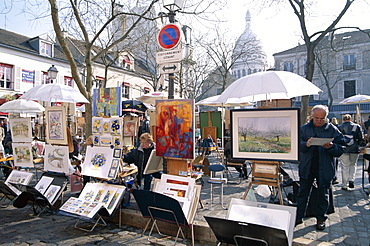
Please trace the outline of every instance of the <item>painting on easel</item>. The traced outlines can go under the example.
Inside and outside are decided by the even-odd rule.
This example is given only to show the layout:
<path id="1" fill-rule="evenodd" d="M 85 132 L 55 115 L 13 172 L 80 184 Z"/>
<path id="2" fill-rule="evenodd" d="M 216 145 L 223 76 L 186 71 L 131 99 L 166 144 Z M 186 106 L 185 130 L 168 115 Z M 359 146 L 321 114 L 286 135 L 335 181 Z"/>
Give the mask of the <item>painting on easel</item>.
<path id="1" fill-rule="evenodd" d="M 156 141 L 156 146 L 157 156 L 177 158 L 194 159 L 194 99 L 176 99 L 174 100 L 157 100 L 156 108 L 157 112 Z"/>

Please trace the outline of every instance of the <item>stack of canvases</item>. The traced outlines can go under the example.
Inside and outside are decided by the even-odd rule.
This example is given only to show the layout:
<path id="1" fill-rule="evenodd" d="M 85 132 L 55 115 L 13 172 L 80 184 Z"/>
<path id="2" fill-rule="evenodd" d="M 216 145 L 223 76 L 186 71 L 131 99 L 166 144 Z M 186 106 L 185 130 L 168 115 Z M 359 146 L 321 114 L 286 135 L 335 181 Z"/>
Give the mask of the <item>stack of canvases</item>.
<path id="1" fill-rule="evenodd" d="M 121 169 L 121 158 L 123 142 L 122 141 L 122 118 L 113 116 L 115 117 L 93 117 L 92 123 L 93 143 L 91 146 L 87 146 L 85 159 L 82 168 L 82 175 L 84 175 L 102 179 L 115 179 L 118 173 Z"/>

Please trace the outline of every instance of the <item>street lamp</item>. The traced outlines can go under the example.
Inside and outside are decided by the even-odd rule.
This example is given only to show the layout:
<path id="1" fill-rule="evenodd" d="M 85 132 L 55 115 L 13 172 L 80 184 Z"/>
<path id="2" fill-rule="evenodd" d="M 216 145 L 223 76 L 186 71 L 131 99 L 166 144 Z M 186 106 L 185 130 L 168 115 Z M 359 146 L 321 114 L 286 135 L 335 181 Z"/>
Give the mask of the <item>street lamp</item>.
<path id="1" fill-rule="evenodd" d="M 57 77 L 58 71 L 54 65 L 53 65 L 47 70 L 49 78 L 51 79 L 51 84 Z"/>
<path id="2" fill-rule="evenodd" d="M 184 5 L 185 0 L 163 0 L 163 6 L 169 11 L 168 15 L 170 24 L 171 23 L 175 23 L 175 18 L 176 12 L 182 9 Z M 169 76 L 168 100 L 169 99 L 174 99 L 174 73 L 169 73 L 168 78 Z"/>

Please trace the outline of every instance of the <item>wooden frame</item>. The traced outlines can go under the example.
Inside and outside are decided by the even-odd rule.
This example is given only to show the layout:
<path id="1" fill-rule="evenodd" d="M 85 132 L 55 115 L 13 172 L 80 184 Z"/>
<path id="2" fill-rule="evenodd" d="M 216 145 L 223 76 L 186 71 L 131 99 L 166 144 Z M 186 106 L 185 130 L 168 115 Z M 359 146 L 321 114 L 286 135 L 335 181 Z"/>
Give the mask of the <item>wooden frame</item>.
<path id="1" fill-rule="evenodd" d="M 46 142 L 51 144 L 55 144 L 68 145 L 67 130 L 66 112 L 65 107 L 59 106 L 57 107 L 47 107 L 45 111 L 47 125 L 46 126 Z"/>
<path id="2" fill-rule="evenodd" d="M 231 153 L 232 159 L 266 160 L 298 162 L 299 148 L 299 108 L 277 108 L 275 109 L 253 109 L 231 110 Z"/>

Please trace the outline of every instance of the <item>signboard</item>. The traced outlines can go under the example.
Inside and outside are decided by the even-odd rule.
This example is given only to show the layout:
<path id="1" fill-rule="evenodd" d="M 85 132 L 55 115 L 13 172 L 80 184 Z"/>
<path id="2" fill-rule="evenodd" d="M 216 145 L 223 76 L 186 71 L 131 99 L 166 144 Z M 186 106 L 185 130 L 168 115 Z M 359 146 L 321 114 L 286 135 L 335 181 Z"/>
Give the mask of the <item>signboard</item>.
<path id="1" fill-rule="evenodd" d="M 181 49 L 175 49 L 177 50 L 173 50 L 158 52 L 156 54 L 156 60 L 157 64 L 163 64 L 179 62 L 183 59 L 183 50 Z"/>
<path id="2" fill-rule="evenodd" d="M 175 73 L 179 72 L 180 68 L 180 63 L 169 63 L 165 64 L 161 64 L 159 67 L 160 73 L 161 74 Z"/>
<path id="3" fill-rule="evenodd" d="M 35 72 L 34 71 L 22 70 L 22 81 L 25 82 L 29 82 L 33 83 L 34 81 L 35 76 Z"/>
<path id="4" fill-rule="evenodd" d="M 159 46 L 164 49 L 172 49 L 176 47 L 180 41 L 181 39 L 181 32 L 178 26 L 174 24 L 168 24 L 163 27 L 158 34 L 157 39 Z"/>

